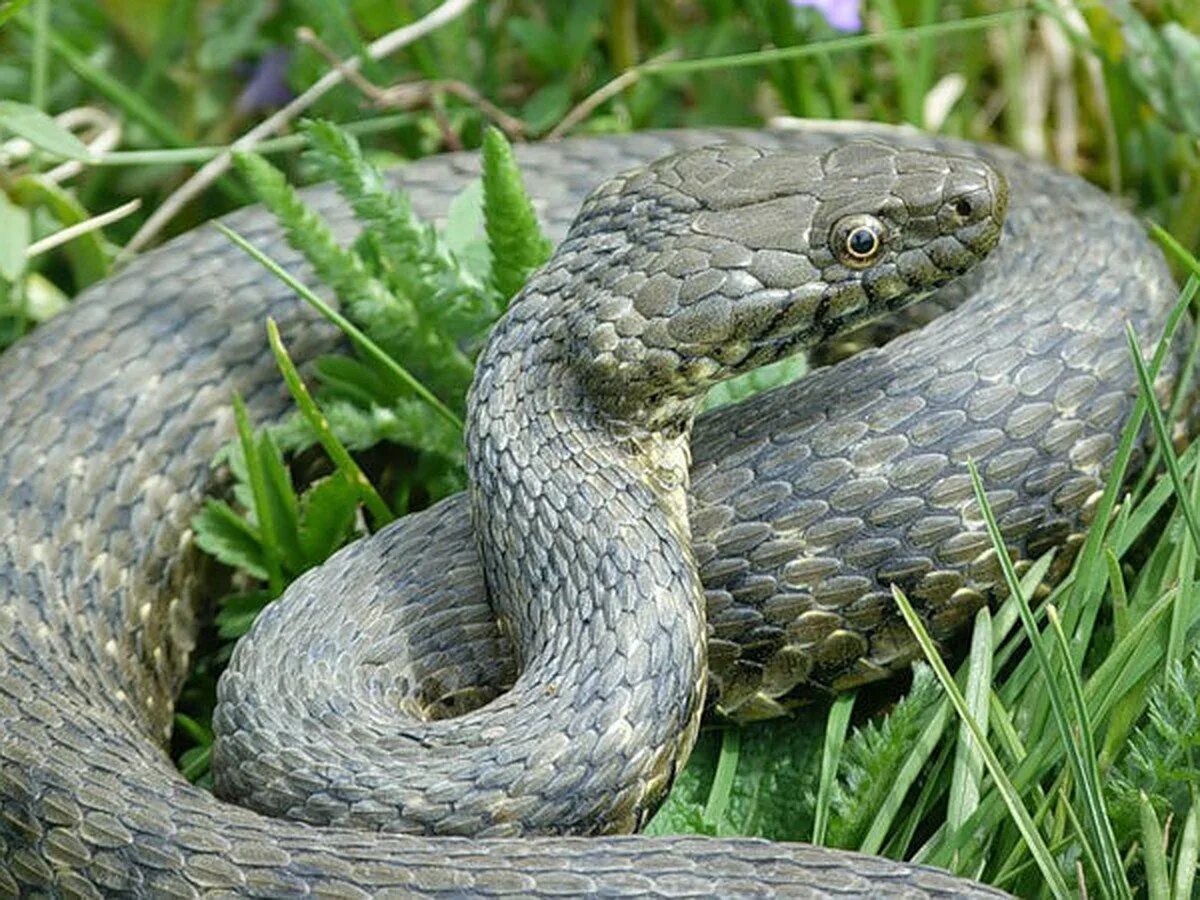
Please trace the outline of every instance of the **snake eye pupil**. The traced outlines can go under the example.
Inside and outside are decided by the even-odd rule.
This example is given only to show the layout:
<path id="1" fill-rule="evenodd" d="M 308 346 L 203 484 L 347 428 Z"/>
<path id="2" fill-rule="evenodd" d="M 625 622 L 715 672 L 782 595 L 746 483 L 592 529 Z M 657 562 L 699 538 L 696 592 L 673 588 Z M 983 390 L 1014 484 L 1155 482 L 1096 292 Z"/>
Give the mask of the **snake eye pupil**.
<path id="1" fill-rule="evenodd" d="M 874 254 L 880 242 L 874 230 L 866 226 L 860 226 L 853 229 L 846 238 L 846 246 L 848 253 L 853 257 L 860 260 L 865 259 Z"/>

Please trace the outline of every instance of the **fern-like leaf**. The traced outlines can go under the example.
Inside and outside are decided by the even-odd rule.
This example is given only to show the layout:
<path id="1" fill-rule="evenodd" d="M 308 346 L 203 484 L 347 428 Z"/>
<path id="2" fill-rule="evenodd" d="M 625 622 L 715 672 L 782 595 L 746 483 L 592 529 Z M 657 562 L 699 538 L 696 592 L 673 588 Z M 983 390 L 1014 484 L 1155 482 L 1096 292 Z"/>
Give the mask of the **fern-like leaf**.
<path id="1" fill-rule="evenodd" d="M 1130 739 L 1126 749 L 1107 782 L 1111 811 L 1118 834 L 1124 836 L 1124 844 L 1132 843 L 1139 830 L 1139 793 L 1144 792 L 1161 818 L 1172 812 L 1178 821 L 1182 821 L 1200 789 L 1200 647 L 1186 661 L 1173 663 L 1165 679 L 1151 690 L 1144 719 Z"/>
<path id="2" fill-rule="evenodd" d="M 869 721 L 854 731 L 847 740 L 841 759 L 841 776 L 834 790 L 829 834 L 831 846 L 853 847 L 858 845 L 871 825 L 876 813 L 892 785 L 892 778 L 928 720 L 942 694 L 936 678 L 927 666 L 919 664 L 914 667 L 913 683 L 907 695 L 898 702 L 888 716 Z"/>
<path id="3" fill-rule="evenodd" d="M 334 181 L 365 228 L 355 245 L 356 252 L 395 295 L 414 308 L 438 346 L 430 349 L 439 354 L 448 377 L 469 382 L 473 364 L 457 347 L 454 340 L 465 336 L 453 333 L 444 326 L 448 309 L 480 328 L 488 303 L 482 285 L 475 282 L 440 241 L 434 228 L 416 216 L 406 195 L 391 188 L 380 171 L 365 156 L 354 137 L 327 121 L 308 120 L 301 125 L 311 145 L 305 155 L 320 175 Z"/>
<path id="4" fill-rule="evenodd" d="M 482 157 L 485 227 L 492 256 L 491 282 L 505 304 L 523 287 L 530 274 L 549 258 L 553 245 L 541 230 L 536 214 L 525 190 L 524 184 L 511 147 L 500 131 L 490 127 L 484 134 Z"/>

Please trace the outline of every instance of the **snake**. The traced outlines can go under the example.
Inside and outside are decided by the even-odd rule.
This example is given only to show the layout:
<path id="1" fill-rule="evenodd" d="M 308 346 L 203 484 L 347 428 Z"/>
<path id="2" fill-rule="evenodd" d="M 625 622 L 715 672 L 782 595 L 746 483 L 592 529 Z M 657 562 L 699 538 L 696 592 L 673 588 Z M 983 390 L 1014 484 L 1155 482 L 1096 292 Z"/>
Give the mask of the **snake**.
<path id="1" fill-rule="evenodd" d="M 238 645 L 218 691 L 215 794 L 187 783 L 164 751 L 208 587 L 191 522 L 216 481 L 212 458 L 235 432 L 230 397 L 237 390 L 257 421 L 279 420 L 291 402 L 265 349 L 264 320 L 273 316 L 301 364 L 340 346 L 338 334 L 216 229 L 204 225 L 138 258 L 0 357 L 0 896 L 240 896 L 585 895 L 1004 896 L 1000 891 L 918 864 L 762 839 L 636 836 L 684 762 L 706 708 L 739 720 L 768 717 L 906 668 L 920 654 L 890 595 L 903 587 L 936 640 L 948 641 L 1006 589 L 966 469 L 974 459 L 1017 567 L 1056 549 L 1049 576 L 1064 569 L 1091 521 L 1137 392 L 1124 329 L 1157 341 L 1177 294 L 1168 267 L 1135 218 L 1085 181 L 995 147 L 857 124 L 789 130 L 690 130 L 578 138 L 515 148 L 533 199 L 558 248 L 498 323 L 480 357 L 468 405 L 468 490 L 387 526 L 296 581 Z M 706 388 L 719 380 L 802 349 L 834 355 L 846 329 L 883 316 L 859 336 L 872 346 L 793 383 L 697 416 Z M 393 174 L 419 213 L 435 218 L 479 172 L 478 155 L 457 152 L 406 164 Z M 312 273 L 268 213 L 252 206 L 223 221 L 304 279 Z M 302 194 L 346 241 L 357 229 L 347 205 L 326 185 Z M 1169 391 L 1179 360 L 1169 355 L 1156 387 Z"/>

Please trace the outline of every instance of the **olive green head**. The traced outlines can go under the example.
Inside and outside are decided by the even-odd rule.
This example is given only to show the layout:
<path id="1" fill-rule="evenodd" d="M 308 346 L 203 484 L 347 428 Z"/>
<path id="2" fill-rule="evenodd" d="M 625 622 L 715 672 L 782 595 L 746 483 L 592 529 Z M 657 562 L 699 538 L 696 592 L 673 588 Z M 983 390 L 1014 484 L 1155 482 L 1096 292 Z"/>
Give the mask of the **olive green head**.
<path id="1" fill-rule="evenodd" d="M 569 326 L 579 370 L 617 416 L 653 420 L 696 398 L 717 381 L 796 352 L 916 300 L 974 266 L 998 243 L 1006 210 L 1007 190 L 1003 178 L 983 160 L 896 148 L 874 141 L 853 141 L 823 153 L 765 150 L 731 144 L 686 151 L 617 177 L 592 194 L 560 250 L 560 263 L 580 285 Z"/>

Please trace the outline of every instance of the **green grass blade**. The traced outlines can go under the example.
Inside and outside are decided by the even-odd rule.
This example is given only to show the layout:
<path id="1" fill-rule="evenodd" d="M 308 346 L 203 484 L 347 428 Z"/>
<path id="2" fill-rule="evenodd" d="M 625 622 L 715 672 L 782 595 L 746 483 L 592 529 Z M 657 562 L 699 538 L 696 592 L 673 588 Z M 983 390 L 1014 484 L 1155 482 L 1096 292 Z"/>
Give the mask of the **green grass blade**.
<path id="1" fill-rule="evenodd" d="M 255 508 L 256 517 L 262 538 L 264 564 L 267 571 L 269 587 L 273 596 L 279 596 L 284 588 L 281 561 L 279 555 L 279 541 L 275 524 L 271 519 L 271 511 L 267 496 L 266 480 L 261 466 L 256 444 L 245 406 L 240 396 L 235 393 L 233 400 L 235 419 L 241 447 L 243 453 Z"/>
<path id="2" fill-rule="evenodd" d="M 1124 427 L 1108 480 L 1093 519 L 1094 524 L 1089 532 L 1075 570 L 1079 574 L 1074 581 L 1070 602 L 1063 606 L 1074 610 L 1086 608 L 1087 604 L 1097 598 L 1107 571 L 1099 563 L 1103 547 L 1105 526 L 1110 520 L 1118 497 L 1122 490 L 1128 469 L 1148 406 L 1144 397 L 1140 394 Z M 1149 370 L 1151 381 L 1157 376 L 1168 354 L 1171 341 L 1191 302 L 1191 297 L 1185 289 L 1169 315 Z"/>
<path id="3" fill-rule="evenodd" d="M 1100 840 L 1096 852 L 1108 855 L 1108 860 L 1099 859 L 1100 869 L 1107 877 L 1115 879 L 1116 896 L 1131 897 L 1132 891 L 1125 876 L 1110 818 L 1106 808 L 1094 736 L 1094 728 L 1084 696 L 1083 686 L 1078 672 L 1071 660 L 1071 650 L 1056 607 L 1048 604 L 1046 610 L 1051 629 L 1061 656 L 1077 728 L 1083 774 L 1077 785 L 1079 790 L 1087 794 L 1086 808 L 1092 811 L 1095 821 L 1091 824 Z"/>
<path id="4" fill-rule="evenodd" d="M 960 723 L 946 817 L 947 827 L 956 832 L 976 809 L 980 798 L 980 787 L 984 766 L 981 752 L 967 726 Z M 991 694 L 993 651 L 992 616 L 985 606 L 976 615 L 968 658 L 968 668 L 965 695 L 968 709 L 986 735 L 989 725 L 989 702 Z"/>
<path id="5" fill-rule="evenodd" d="M 659 61 L 645 64 L 635 70 L 644 75 L 677 75 L 703 71 L 767 65 L 773 63 L 890 44 L 898 39 L 912 40 L 941 38 L 953 34 L 983 30 L 1016 20 L 1031 17 L 1031 9 L 1020 7 L 994 13 L 940 22 L 893 31 L 861 34 L 789 47 L 704 58 Z"/>
<path id="6" fill-rule="evenodd" d="M 317 439 L 337 468 L 356 489 L 362 501 L 370 511 L 377 528 L 395 519 L 392 512 L 345 447 L 332 431 L 326 418 L 305 386 L 281 339 L 276 322 L 268 318 L 267 326 L 269 342 L 278 367 L 301 413 L 317 435 Z"/>
<path id="7" fill-rule="evenodd" d="M 216 223 L 215 227 L 304 299 L 327 319 L 341 329 L 362 352 L 384 367 L 448 422 L 460 429 L 464 428 L 462 421 L 417 379 L 376 344 L 352 323 L 326 303 L 312 291 L 239 234 L 221 223 Z"/>
<path id="8" fill-rule="evenodd" d="M 1102 850 L 1096 855 L 1102 867 L 1097 873 L 1105 896 L 1128 897 L 1128 885 L 1123 875 L 1114 846 L 1110 847 L 1111 830 L 1102 801 L 1097 802 L 1100 787 L 1089 779 L 1094 767 L 1094 753 L 1090 765 L 1084 758 L 1085 751 L 1067 713 L 1067 703 L 1058 683 L 1058 673 L 1045 646 L 1035 618 L 1012 564 L 1004 539 L 989 503 L 974 460 L 967 460 L 973 489 L 1002 572 L 1010 593 L 1017 598 L 1018 609 L 1039 669 L 1057 728 L 1084 807 L 1089 837 Z M 1062 665 L 1070 674 L 1074 668 L 1068 647 Z"/>
<path id="9" fill-rule="evenodd" d="M 830 708 L 827 719 L 814 817 L 812 844 L 823 845 L 829 821 L 833 790 L 855 700 L 855 693 L 845 693 L 838 696 Z"/>
<path id="10" fill-rule="evenodd" d="M 1196 792 L 1193 797 L 1193 801 L 1180 834 L 1176 856 L 1173 895 L 1176 900 L 1188 900 L 1194 896 L 1194 889 L 1200 861 L 1200 792 Z"/>
<path id="11" fill-rule="evenodd" d="M 1200 524 L 1197 520 L 1195 511 L 1185 499 L 1190 493 L 1185 485 L 1178 458 L 1172 449 L 1170 435 L 1154 392 L 1153 379 L 1144 361 L 1138 340 L 1131 324 L 1126 323 L 1126 334 L 1142 397 L 1150 414 L 1151 422 L 1176 495 L 1183 502 L 1179 503 L 1195 548 L 1200 548 Z"/>
<path id="12" fill-rule="evenodd" d="M 704 820 L 719 828 L 724 818 L 729 805 L 740 756 L 741 730 L 737 726 L 724 729 L 716 769 L 706 802 L 703 815 Z"/>
<path id="13" fill-rule="evenodd" d="M 1144 791 L 1139 794 L 1139 813 L 1147 894 L 1148 900 L 1168 900 L 1170 893 L 1170 884 L 1168 876 L 1166 852 L 1161 826 L 1149 799 Z"/>
<path id="14" fill-rule="evenodd" d="M 1035 859 L 1046 882 L 1046 887 L 1053 896 L 1065 900 L 1072 895 L 1041 835 L 994 752 L 986 740 L 986 735 L 971 714 L 966 701 L 945 664 L 938 650 L 911 603 L 898 587 L 893 586 L 892 592 L 904 618 L 951 701 L 958 715 L 971 731 L 983 756 L 984 763 L 1012 818 Z"/>
<path id="15" fill-rule="evenodd" d="M 136 121 L 143 125 L 157 140 L 175 147 L 182 147 L 188 144 L 187 138 L 145 100 L 135 92 L 92 63 L 88 56 L 51 26 L 46 31 L 46 37 L 52 50 L 85 82 Z M 36 28 L 26 12 L 17 16 L 17 22 L 24 29 L 31 32 Z"/>
<path id="16" fill-rule="evenodd" d="M 896 771 L 890 788 L 876 812 L 870 828 L 858 847 L 859 851 L 871 855 L 878 855 L 912 787 L 923 773 L 930 758 L 940 742 L 948 723 L 951 711 L 950 704 L 939 705 L 930 721 L 922 731 L 901 765 Z"/>

